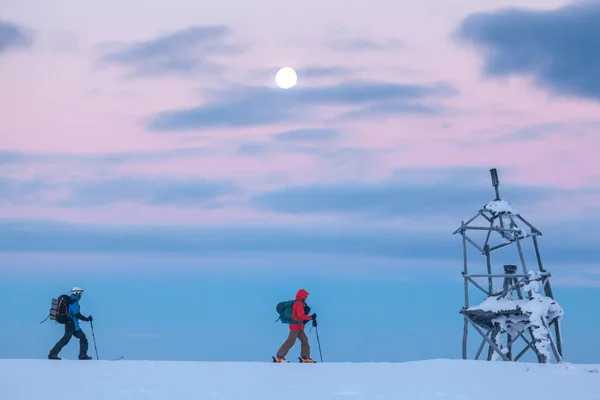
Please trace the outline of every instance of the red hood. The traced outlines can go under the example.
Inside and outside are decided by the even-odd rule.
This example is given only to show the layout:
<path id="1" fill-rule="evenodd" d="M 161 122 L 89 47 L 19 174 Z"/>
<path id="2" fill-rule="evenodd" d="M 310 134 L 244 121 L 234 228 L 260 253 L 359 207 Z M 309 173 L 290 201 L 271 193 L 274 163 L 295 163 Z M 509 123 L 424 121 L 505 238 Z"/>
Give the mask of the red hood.
<path id="1" fill-rule="evenodd" d="M 296 296 L 296 300 L 305 300 L 309 294 L 306 290 L 302 289 L 301 289 L 297 292 Z"/>

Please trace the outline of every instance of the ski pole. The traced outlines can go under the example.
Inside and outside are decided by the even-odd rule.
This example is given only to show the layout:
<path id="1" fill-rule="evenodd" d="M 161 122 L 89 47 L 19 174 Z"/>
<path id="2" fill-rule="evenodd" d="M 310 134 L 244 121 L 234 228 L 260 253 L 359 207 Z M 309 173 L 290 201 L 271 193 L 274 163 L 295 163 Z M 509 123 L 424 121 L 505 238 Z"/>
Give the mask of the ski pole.
<path id="1" fill-rule="evenodd" d="M 94 345 L 96 356 L 97 360 L 99 360 L 96 344 L 95 335 L 93 325 L 93 321 L 90 321 L 91 328 L 92 334 Z"/>
<path id="2" fill-rule="evenodd" d="M 315 326 L 316 335 L 317 339 L 318 345 L 320 356 L 321 364 L 323 361 L 321 348 L 320 341 L 318 331 L 318 327 Z"/>

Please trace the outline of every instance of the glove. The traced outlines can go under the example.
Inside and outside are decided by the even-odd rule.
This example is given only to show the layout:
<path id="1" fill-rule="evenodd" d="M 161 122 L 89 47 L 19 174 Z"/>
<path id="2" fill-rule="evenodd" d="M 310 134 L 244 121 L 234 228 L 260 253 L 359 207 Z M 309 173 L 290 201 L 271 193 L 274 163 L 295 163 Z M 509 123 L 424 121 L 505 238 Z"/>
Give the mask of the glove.
<path id="1" fill-rule="evenodd" d="M 86 320 L 89 321 L 93 321 L 93 318 L 91 314 Z"/>
<path id="2" fill-rule="evenodd" d="M 313 320 L 316 320 L 317 316 L 316 312 L 315 314 L 314 312 L 311 316 Z"/>
<path id="3" fill-rule="evenodd" d="M 312 321 L 312 326 L 316 328 L 317 326 L 317 321 L 318 320 L 314 319 Z"/>

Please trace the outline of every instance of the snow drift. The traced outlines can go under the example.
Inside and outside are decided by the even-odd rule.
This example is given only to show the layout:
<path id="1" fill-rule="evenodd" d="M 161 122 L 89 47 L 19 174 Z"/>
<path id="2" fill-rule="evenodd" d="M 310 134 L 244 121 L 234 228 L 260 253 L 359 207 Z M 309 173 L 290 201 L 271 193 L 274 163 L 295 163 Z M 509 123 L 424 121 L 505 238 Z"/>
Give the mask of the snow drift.
<path id="1" fill-rule="evenodd" d="M 536 399 L 572 399 L 583 400 L 600 399 L 600 375 L 596 365 L 546 364 L 452 360 L 436 360 L 401 363 L 368 363 L 280 364 L 256 362 L 204 362 L 122 361 L 25 360 L 0 360 L 0 398 L 8 400 L 59 400 L 71 399 L 100 400 L 139 399 L 167 400 L 234 399 L 262 400 L 273 399 L 332 399 L 348 397 L 359 399 L 420 399 L 504 400 L 509 398 Z"/>

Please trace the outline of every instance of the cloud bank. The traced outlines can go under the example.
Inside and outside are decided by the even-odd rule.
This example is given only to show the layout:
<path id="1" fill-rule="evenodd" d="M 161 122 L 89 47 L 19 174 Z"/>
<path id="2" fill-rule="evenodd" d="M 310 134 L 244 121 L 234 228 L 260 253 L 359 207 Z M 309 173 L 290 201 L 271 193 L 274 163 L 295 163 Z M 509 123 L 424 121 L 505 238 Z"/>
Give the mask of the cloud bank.
<path id="1" fill-rule="evenodd" d="M 477 13 L 469 16 L 461 23 L 456 33 L 457 37 L 475 46 L 484 58 L 483 72 L 490 77 L 504 77 L 514 75 L 531 76 L 538 86 L 560 95 L 600 101 L 600 29 L 598 29 L 600 18 L 600 2 L 578 2 L 553 10 L 505 9 L 495 12 Z"/>

